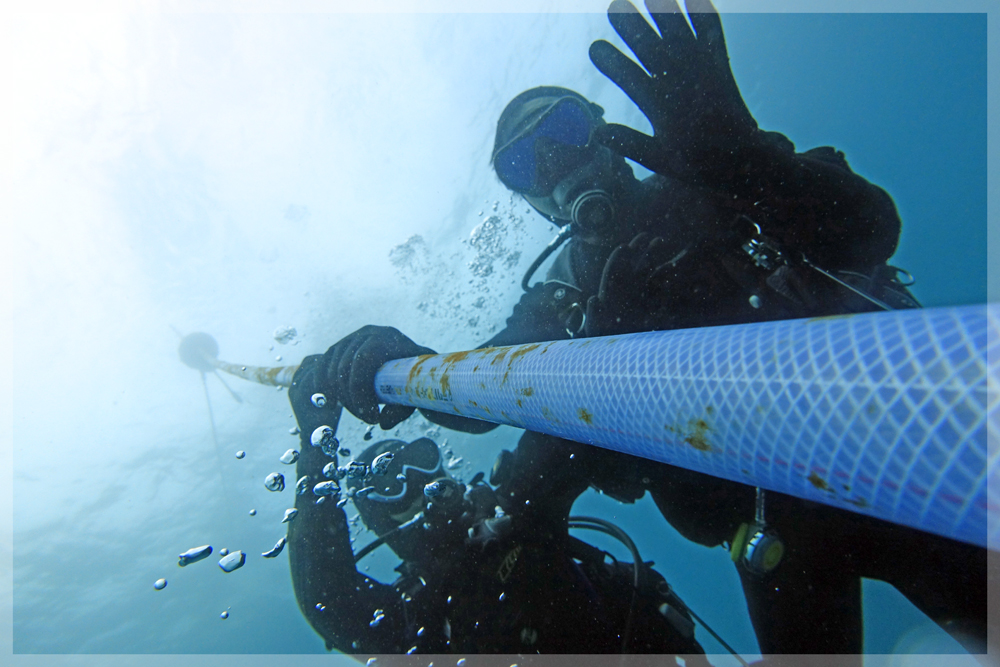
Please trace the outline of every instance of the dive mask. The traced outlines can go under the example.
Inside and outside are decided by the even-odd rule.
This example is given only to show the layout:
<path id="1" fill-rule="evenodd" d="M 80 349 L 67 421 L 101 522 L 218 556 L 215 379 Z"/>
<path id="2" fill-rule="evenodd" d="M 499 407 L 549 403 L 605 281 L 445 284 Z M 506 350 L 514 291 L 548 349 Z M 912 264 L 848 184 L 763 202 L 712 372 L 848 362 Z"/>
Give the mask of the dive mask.
<path id="1" fill-rule="evenodd" d="M 510 189 L 525 195 L 544 196 L 549 194 L 556 181 L 591 158 L 590 152 L 585 150 L 589 145 L 594 123 L 591 113 L 581 100 L 569 96 L 560 98 L 544 109 L 511 139 L 495 151 L 492 162 L 500 179 Z"/>

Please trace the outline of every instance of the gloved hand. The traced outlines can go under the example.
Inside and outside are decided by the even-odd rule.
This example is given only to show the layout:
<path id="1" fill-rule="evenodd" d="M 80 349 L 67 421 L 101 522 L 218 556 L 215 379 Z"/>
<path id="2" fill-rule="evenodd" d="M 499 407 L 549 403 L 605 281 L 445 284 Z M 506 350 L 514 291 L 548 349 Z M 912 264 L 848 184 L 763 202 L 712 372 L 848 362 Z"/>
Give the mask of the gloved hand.
<path id="1" fill-rule="evenodd" d="M 671 265 L 671 253 L 661 236 L 653 238 L 647 233 L 640 233 L 630 243 L 621 245 L 612 252 L 604 267 L 598 294 L 589 298 L 586 311 L 585 332 L 588 337 L 604 336 L 648 330 L 649 323 L 656 320 L 656 315 L 664 306 L 666 276 L 663 270 Z"/>
<path id="2" fill-rule="evenodd" d="M 419 346 L 395 328 L 368 325 L 350 334 L 328 349 L 322 358 L 322 369 L 323 387 L 328 391 L 327 398 L 338 400 L 353 415 L 369 424 L 378 424 L 383 429 L 390 429 L 409 417 L 415 408 L 388 403 L 380 412 L 374 386 L 375 374 L 382 365 L 390 360 L 436 353 L 429 348 Z"/>
<path id="3" fill-rule="evenodd" d="M 742 98 L 730 68 L 721 22 L 711 0 L 685 0 L 694 34 L 674 0 L 646 0 L 646 5 L 659 31 L 654 30 L 632 4 L 624 0 L 615 0 L 608 9 L 610 23 L 634 53 L 642 68 L 606 41 L 600 40 L 591 44 L 590 57 L 595 66 L 625 92 L 649 120 L 655 135 L 650 137 L 626 126 L 609 124 L 594 129 L 597 140 L 614 151 L 639 163 L 653 171 L 697 184 L 720 185 L 742 167 L 741 154 L 760 140 L 760 132 Z"/>

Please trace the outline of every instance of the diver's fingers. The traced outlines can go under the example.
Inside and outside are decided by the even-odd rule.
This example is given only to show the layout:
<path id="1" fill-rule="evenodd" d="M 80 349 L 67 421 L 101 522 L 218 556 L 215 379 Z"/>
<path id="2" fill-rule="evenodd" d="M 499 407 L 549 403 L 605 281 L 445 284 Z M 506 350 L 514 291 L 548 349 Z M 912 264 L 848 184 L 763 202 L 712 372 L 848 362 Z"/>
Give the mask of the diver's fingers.
<path id="1" fill-rule="evenodd" d="M 661 38 L 652 27 L 633 5 L 625 0 L 614 0 L 608 8 L 608 18 L 613 28 L 621 38 L 629 47 L 644 66 L 648 64 L 648 60 L 654 57 Z"/>
<path id="2" fill-rule="evenodd" d="M 616 277 L 620 272 L 622 263 L 627 263 L 628 246 L 620 245 L 612 252 L 607 261 L 603 271 L 597 298 L 602 301 L 612 298 L 611 292 L 615 286 Z"/>
<path id="3" fill-rule="evenodd" d="M 381 341 L 376 337 L 366 337 L 355 353 L 349 372 L 349 394 L 356 416 L 370 424 L 378 423 L 379 418 L 378 401 L 374 386 L 374 378 L 377 371 L 386 360 L 386 355 L 384 350 L 379 349 Z"/>
<path id="4" fill-rule="evenodd" d="M 646 0 L 645 5 L 658 29 L 664 43 L 671 47 L 676 46 L 681 48 L 694 46 L 695 36 L 681 12 L 676 0 Z"/>
<path id="5" fill-rule="evenodd" d="M 598 142 L 620 156 L 628 158 L 655 172 L 662 173 L 668 170 L 662 158 L 662 151 L 655 139 L 629 127 L 617 124 L 607 124 L 595 128 L 594 137 Z"/>
<path id="6" fill-rule="evenodd" d="M 382 430 L 389 430 L 408 418 L 414 412 L 415 408 L 407 406 L 395 404 L 385 404 L 379 413 L 378 418 L 378 424 Z"/>
<path id="7" fill-rule="evenodd" d="M 599 40 L 592 43 L 589 50 L 589 55 L 592 62 L 598 70 L 617 85 L 636 105 L 645 114 L 653 105 L 654 101 L 648 74 L 641 66 L 626 56 L 614 46 L 605 40 Z"/>
<path id="8" fill-rule="evenodd" d="M 647 232 L 641 232 L 632 239 L 628 245 L 629 249 L 634 251 L 644 247 L 648 245 L 647 241 L 651 235 Z"/>
<path id="9" fill-rule="evenodd" d="M 686 6 L 688 15 L 697 35 L 697 43 L 699 48 L 717 59 L 728 61 L 728 58 L 721 21 L 718 12 L 710 0 L 686 0 Z"/>

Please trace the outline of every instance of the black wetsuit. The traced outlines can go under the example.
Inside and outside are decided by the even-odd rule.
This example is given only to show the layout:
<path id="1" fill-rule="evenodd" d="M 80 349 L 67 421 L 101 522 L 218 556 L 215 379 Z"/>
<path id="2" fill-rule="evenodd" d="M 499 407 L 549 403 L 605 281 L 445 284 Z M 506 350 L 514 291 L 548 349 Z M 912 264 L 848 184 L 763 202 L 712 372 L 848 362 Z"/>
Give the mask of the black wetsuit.
<path id="1" fill-rule="evenodd" d="M 904 289 L 886 282 L 886 261 L 896 249 L 901 225 L 893 203 L 885 192 L 853 173 L 840 152 L 824 147 L 796 156 L 803 170 L 828 170 L 822 187 L 805 190 L 783 181 L 761 189 L 758 197 L 691 189 L 656 174 L 637 184 L 625 213 L 621 243 L 640 231 L 663 236 L 679 255 L 659 304 L 634 303 L 633 318 L 613 333 L 719 325 L 875 310 L 873 306 L 808 267 L 762 269 L 745 252 L 746 225 L 753 222 L 780 247 L 827 270 L 874 278 L 863 286 L 897 307 L 915 307 Z M 777 571 L 759 577 L 738 566 L 751 618 L 763 654 L 858 653 L 862 652 L 861 576 L 887 581 L 972 651 L 986 651 L 986 550 L 873 518 L 773 492 L 767 492 L 767 521 L 783 538 L 787 551 Z M 740 524 L 754 521 L 754 488 L 675 467 L 527 432 L 518 445 L 499 493 L 514 505 L 526 499 L 543 506 L 550 489 L 591 484 L 624 501 L 638 499 L 648 489 L 667 521 L 688 539 L 710 547 L 732 541 Z M 589 297 L 597 293 L 604 264 L 615 242 L 600 247 L 570 240 L 543 281 L 524 294 L 504 328 L 486 345 L 511 345 L 584 336 L 579 317 Z M 792 146 L 782 135 L 771 134 L 777 145 Z"/>
<path id="2" fill-rule="evenodd" d="M 590 484 L 627 503 L 649 491 L 666 519 L 686 538 L 709 547 L 732 541 L 739 525 L 754 518 L 754 488 L 663 464 L 530 432 L 524 435 L 498 477 L 497 502 L 518 521 L 515 532 L 486 549 L 460 539 L 426 542 L 427 555 L 409 558 L 414 574 L 392 586 L 378 583 L 356 572 L 342 509 L 313 505 L 308 493 L 297 500 L 300 516 L 289 529 L 292 574 L 299 603 L 309 620 L 331 646 L 347 652 L 463 651 L 496 652 L 612 652 L 620 650 L 621 613 L 623 571 L 606 590 L 581 584 L 566 537 L 566 519 L 573 502 Z M 827 147 L 798 155 L 784 136 L 771 134 L 771 157 L 760 163 L 776 165 L 774 171 L 738 181 L 725 191 L 693 188 L 656 175 L 642 181 L 628 180 L 620 205 L 618 237 L 594 245 L 570 239 L 545 281 L 526 291 L 503 329 L 485 345 L 514 345 L 586 335 L 581 316 L 600 284 L 602 272 L 614 248 L 642 232 L 663 237 L 674 259 L 657 299 L 635 298 L 611 326 L 615 333 L 739 323 L 860 311 L 872 306 L 800 262 L 802 257 L 830 272 L 836 272 L 899 306 L 915 305 L 899 287 L 890 285 L 885 264 L 896 248 L 901 223 L 889 195 L 852 172 L 841 154 Z M 738 566 L 752 621 L 763 653 L 858 653 L 862 650 L 861 576 L 886 580 L 970 648 L 986 642 L 986 553 L 982 549 L 804 500 L 768 492 L 767 520 L 787 544 L 784 560 L 772 574 L 757 577 Z M 652 629 L 637 628 L 630 651 L 676 651 L 677 638 L 656 611 L 652 596 L 635 618 Z M 792 267 L 755 262 L 743 247 L 752 233 L 793 258 Z M 451 428 L 480 433 L 491 428 L 485 423 L 426 411 L 426 418 Z M 519 581 L 498 587 L 497 568 L 521 544 Z M 304 441 L 298 472 L 315 476 L 327 459 Z M 385 610 L 385 619 L 373 629 L 368 624 L 376 608 Z M 404 604 L 400 588 L 412 584 L 424 578 Z M 452 640 L 441 645 L 444 619 L 449 619 Z"/>
<path id="3" fill-rule="evenodd" d="M 499 521 L 496 517 L 497 498 L 490 486 L 481 483 L 472 488 L 464 511 L 453 516 L 432 514 L 431 508 L 407 530 L 398 580 L 384 584 L 358 571 L 354 555 L 364 542 L 352 546 L 345 510 L 330 496 L 320 505 L 311 490 L 295 497 L 298 513 L 287 529 L 293 587 L 301 610 L 315 630 L 325 639 L 327 648 L 357 655 L 416 653 L 502 654 L 531 653 L 634 653 L 687 654 L 687 664 L 707 664 L 691 632 L 693 624 L 668 620 L 660 606 L 674 602 L 663 578 L 646 564 L 640 567 L 640 586 L 635 589 L 633 564 L 606 561 L 602 552 L 569 535 L 568 512 L 573 499 L 586 487 L 586 482 L 557 491 L 546 486 L 550 501 L 533 505 L 502 503 L 508 511 Z M 302 431 L 301 453 L 297 465 L 297 477 L 309 476 L 310 485 L 324 478 L 323 467 L 334 460 L 309 443 L 312 430 L 323 423 L 336 429 L 340 408 L 314 409 L 309 403 L 318 356 L 305 358 L 289 394 Z M 685 615 L 682 604 L 673 603 L 674 610 Z"/>

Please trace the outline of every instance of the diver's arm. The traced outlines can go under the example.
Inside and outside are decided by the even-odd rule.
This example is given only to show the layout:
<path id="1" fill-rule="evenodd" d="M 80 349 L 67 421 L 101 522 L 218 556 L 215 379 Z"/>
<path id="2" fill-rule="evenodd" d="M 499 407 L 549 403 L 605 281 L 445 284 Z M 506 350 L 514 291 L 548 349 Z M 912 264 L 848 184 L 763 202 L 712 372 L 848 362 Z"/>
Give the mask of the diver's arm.
<path id="1" fill-rule="evenodd" d="M 827 147 L 796 153 L 779 142 L 767 141 L 748 153 L 726 190 L 743 201 L 746 210 L 758 208 L 771 225 L 768 232 L 792 248 L 809 249 L 807 259 L 823 267 L 866 270 L 889 259 L 896 249 L 901 229 L 901 222 L 894 202 L 886 192 L 852 171 L 841 153 Z"/>
<path id="2" fill-rule="evenodd" d="M 478 348 L 509 346 L 566 339 L 570 337 L 566 319 L 579 292 L 570 285 L 556 282 L 537 283 L 524 293 L 513 309 L 511 316 L 507 319 L 505 328 Z"/>
<path id="3" fill-rule="evenodd" d="M 675 2 L 658 3 L 658 10 L 650 14 L 656 29 L 626 0 L 614 0 L 609 11 L 610 23 L 633 52 L 638 63 L 602 39 L 591 45 L 590 56 L 594 65 L 626 93 L 650 121 L 653 137 L 616 123 L 595 128 L 595 138 L 619 154 L 639 162 L 651 170 L 691 185 L 721 193 L 729 205 L 753 217 L 756 210 L 770 223 L 767 233 L 795 248 L 809 249 L 811 261 L 828 269 L 849 268 L 865 270 L 888 259 L 898 243 L 900 224 L 894 203 L 885 192 L 852 172 L 843 159 L 831 159 L 832 148 L 796 154 L 790 141 L 779 134 L 760 130 L 743 100 L 731 70 L 720 18 L 709 0 L 700 0 L 686 21 Z"/>
<path id="4" fill-rule="evenodd" d="M 563 312 L 572 300 L 571 293 L 576 293 L 571 287 L 551 283 L 547 284 L 537 284 L 524 293 L 506 323 L 506 327 L 478 348 L 498 347 L 562 339 L 568 338 Z M 445 413 L 420 409 L 421 414 L 429 421 L 447 428 L 476 434 L 488 432 L 498 426 L 492 423 Z M 562 287 L 562 297 L 557 299 L 555 294 Z"/>
<path id="5" fill-rule="evenodd" d="M 400 596 L 391 586 L 382 584 L 359 573 L 356 569 L 345 510 L 337 506 L 338 496 L 329 496 L 320 504 L 312 489 L 318 483 L 327 479 L 322 472 L 324 465 L 338 462 L 310 442 L 312 431 L 323 424 L 336 429 L 342 408 L 334 399 L 321 406 L 314 405 L 310 399 L 319 387 L 317 380 L 322 358 L 319 354 L 304 359 L 288 392 L 301 432 L 301 449 L 296 470 L 296 479 L 306 478 L 304 494 L 294 496 L 297 513 L 288 528 L 288 549 L 293 586 L 300 609 L 314 629 L 325 639 L 327 647 L 350 653 L 362 652 L 399 653 L 403 630 Z M 374 628 L 369 626 L 376 609 L 382 609 L 385 616 Z M 296 483 L 289 479 L 288 486 L 293 487 Z"/>

